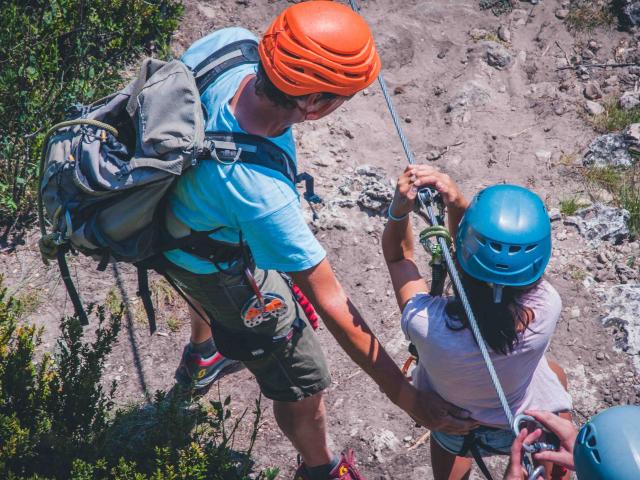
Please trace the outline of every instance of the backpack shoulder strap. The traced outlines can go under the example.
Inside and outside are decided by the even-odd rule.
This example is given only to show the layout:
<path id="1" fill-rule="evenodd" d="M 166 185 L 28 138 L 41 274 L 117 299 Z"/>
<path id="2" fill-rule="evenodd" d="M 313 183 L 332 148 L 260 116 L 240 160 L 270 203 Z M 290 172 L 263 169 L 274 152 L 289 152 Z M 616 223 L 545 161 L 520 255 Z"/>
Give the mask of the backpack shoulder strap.
<path id="1" fill-rule="evenodd" d="M 236 132 L 206 132 L 205 137 L 205 149 L 199 157 L 203 159 L 210 158 L 224 164 L 231 164 L 239 162 L 263 166 L 281 173 L 295 185 L 298 180 L 296 163 L 284 150 L 268 139 L 255 135 Z"/>
<path id="2" fill-rule="evenodd" d="M 198 89 L 201 94 L 225 72 L 240 65 L 259 62 L 258 44 L 255 40 L 245 39 L 228 44 L 214 52 L 202 61 L 192 70 L 195 78 Z"/>

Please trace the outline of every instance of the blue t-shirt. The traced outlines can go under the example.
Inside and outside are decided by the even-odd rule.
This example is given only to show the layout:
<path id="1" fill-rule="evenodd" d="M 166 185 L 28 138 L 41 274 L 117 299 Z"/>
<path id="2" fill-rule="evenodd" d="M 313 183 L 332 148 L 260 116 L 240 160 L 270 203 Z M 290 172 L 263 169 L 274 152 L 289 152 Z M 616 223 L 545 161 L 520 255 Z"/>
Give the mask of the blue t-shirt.
<path id="1" fill-rule="evenodd" d="M 222 226 L 226 227 L 210 236 L 215 239 L 238 244 L 240 231 L 250 248 L 258 267 L 289 272 L 300 271 L 313 267 L 323 260 L 326 253 L 310 230 L 304 219 L 295 185 L 279 172 L 262 166 L 240 163 L 225 165 L 213 160 L 202 160 L 179 178 L 169 197 L 169 205 L 176 217 L 187 226 L 196 231 L 210 230 Z M 229 103 L 245 76 L 256 73 L 256 64 L 239 66 L 225 73 L 200 96 L 207 113 L 205 131 L 225 131 L 245 133 L 230 110 Z M 217 49 L 238 40 L 257 38 L 244 28 L 226 28 L 215 32 L 197 41 L 183 54 L 182 61 L 192 68 Z M 207 274 L 216 272 L 217 268 L 210 262 L 180 250 L 173 250 L 164 254 L 173 263 L 194 273 Z M 294 139 L 290 128 L 281 135 L 268 138 L 296 160 Z"/>

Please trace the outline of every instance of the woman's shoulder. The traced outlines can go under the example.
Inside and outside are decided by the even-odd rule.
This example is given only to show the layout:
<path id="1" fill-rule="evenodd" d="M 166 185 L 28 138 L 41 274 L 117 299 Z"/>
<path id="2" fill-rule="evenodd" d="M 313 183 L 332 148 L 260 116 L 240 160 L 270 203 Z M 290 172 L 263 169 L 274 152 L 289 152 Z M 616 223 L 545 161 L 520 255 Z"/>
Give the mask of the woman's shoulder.
<path id="1" fill-rule="evenodd" d="M 551 321 L 556 322 L 560 315 L 562 308 L 562 300 L 557 290 L 546 280 L 542 280 L 538 285 L 523 295 L 519 300 L 522 305 L 530 308 L 534 311 L 537 322 Z"/>
<path id="2" fill-rule="evenodd" d="M 444 312 L 444 308 L 449 301 L 449 297 L 434 296 L 430 295 L 426 292 L 421 292 L 416 294 L 408 301 L 403 310 L 402 315 L 402 329 L 406 333 L 410 324 L 414 319 L 419 318 L 422 325 L 426 325 L 424 322 L 436 316 L 441 316 Z"/>

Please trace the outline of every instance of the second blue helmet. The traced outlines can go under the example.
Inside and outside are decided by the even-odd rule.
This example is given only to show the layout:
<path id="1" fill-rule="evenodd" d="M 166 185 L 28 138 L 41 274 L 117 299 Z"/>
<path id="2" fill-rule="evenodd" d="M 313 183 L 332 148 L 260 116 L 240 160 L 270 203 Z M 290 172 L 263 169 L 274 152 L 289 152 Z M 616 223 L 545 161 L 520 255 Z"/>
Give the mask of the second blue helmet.
<path id="1" fill-rule="evenodd" d="M 465 213 L 459 227 L 456 239 L 456 255 L 461 268 L 471 277 L 495 285 L 499 294 L 503 286 L 523 286 L 531 284 L 541 278 L 550 259 L 552 247 L 551 236 L 551 226 L 548 214 L 540 197 L 526 188 L 514 185 L 496 185 L 484 189 L 475 196 Z"/>

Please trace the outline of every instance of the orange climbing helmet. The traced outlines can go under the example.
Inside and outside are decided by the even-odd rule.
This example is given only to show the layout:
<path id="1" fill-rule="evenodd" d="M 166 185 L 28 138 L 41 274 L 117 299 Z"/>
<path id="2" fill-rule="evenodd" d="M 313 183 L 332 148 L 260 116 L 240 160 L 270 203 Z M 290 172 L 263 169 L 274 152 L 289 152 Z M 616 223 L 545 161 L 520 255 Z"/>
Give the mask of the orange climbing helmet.
<path id="1" fill-rule="evenodd" d="M 259 53 L 264 70 L 273 84 L 285 94 L 299 96 L 314 93 L 332 93 L 342 96 L 351 96 L 371 84 L 378 75 L 380 68 L 380 59 L 376 49 L 372 34 L 364 19 L 344 5 L 333 1 L 315 0 L 293 5 L 284 10 L 274 21 L 267 30 L 259 46 Z"/>

